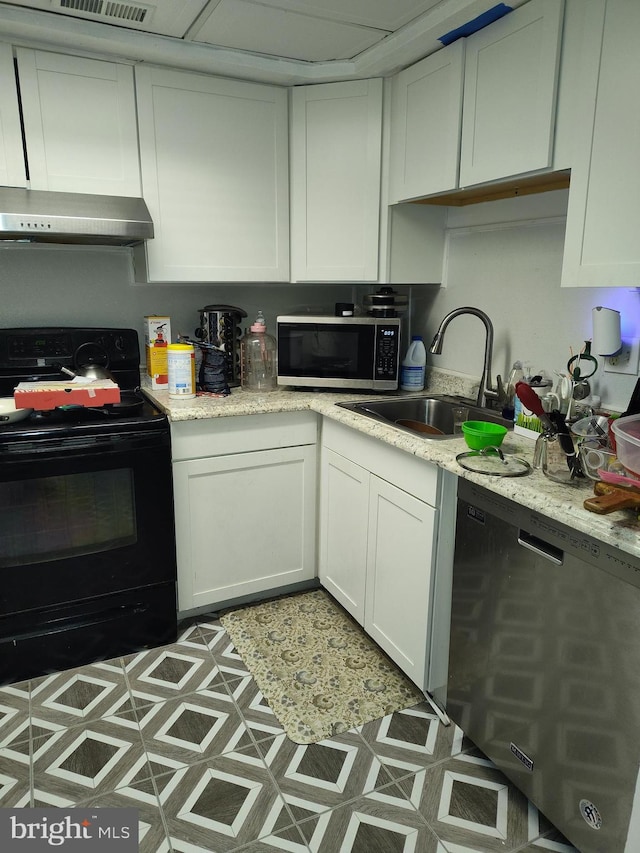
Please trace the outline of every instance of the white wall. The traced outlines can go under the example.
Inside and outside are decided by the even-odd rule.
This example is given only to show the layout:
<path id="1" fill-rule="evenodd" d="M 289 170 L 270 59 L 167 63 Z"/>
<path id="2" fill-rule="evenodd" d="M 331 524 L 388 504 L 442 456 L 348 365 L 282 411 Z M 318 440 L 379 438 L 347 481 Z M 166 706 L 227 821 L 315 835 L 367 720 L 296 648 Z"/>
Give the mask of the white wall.
<path id="1" fill-rule="evenodd" d="M 494 327 L 493 374 L 507 375 L 513 361 L 519 359 L 531 365 L 536 372 L 543 370 L 555 379 L 554 371 L 565 372 L 571 353 L 578 353 L 586 340 L 592 338 L 591 313 L 593 307 L 601 305 L 622 311 L 623 337 L 640 337 L 640 293 L 636 290 L 609 288 L 560 288 L 567 191 L 549 193 L 449 210 L 443 287 L 424 286 L 412 288 L 413 334 L 423 334 L 428 345 L 442 319 L 452 309 L 467 305 L 483 309 L 492 320 Z M 428 356 L 431 364 L 469 376 L 479 377 L 482 369 L 485 334 L 482 322 L 472 315 L 455 318 L 447 330 L 441 356 Z M 601 395 L 604 403 L 613 409 L 624 410 L 637 380 L 637 376 L 604 373 L 602 362 L 592 380 L 593 392 Z"/>
<path id="2" fill-rule="evenodd" d="M 258 308 L 264 311 L 270 333 L 275 334 L 275 318 L 278 313 L 295 313 L 313 306 L 332 312 L 336 301 L 352 301 L 354 291 L 350 285 L 233 284 L 173 285 L 135 284 L 131 250 L 120 248 L 0 244 L 0 327 L 54 325 L 121 326 L 137 329 L 143 347 L 143 317 L 147 314 L 166 314 L 172 317 L 172 333 L 175 340 L 179 332 L 192 337 L 199 320 L 198 310 L 208 304 L 228 304 L 244 309 L 252 320 Z"/>

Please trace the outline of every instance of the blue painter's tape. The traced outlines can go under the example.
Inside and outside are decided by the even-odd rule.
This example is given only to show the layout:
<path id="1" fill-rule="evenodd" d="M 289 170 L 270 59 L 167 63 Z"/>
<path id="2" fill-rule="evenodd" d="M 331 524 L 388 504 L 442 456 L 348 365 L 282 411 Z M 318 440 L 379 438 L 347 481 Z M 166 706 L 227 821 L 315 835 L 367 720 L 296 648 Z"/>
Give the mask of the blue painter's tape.
<path id="1" fill-rule="evenodd" d="M 453 30 L 438 39 L 444 45 L 448 45 L 462 37 L 466 37 L 494 22 L 508 13 L 512 11 L 513 8 L 503 3 L 499 3 L 485 12 L 463 25 Z"/>

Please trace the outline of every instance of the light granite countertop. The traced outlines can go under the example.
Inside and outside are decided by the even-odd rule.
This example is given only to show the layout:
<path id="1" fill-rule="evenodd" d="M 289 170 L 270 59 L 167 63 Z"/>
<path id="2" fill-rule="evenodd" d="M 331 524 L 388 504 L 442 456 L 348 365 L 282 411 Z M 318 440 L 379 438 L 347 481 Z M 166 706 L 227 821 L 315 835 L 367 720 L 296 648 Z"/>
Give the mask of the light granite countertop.
<path id="1" fill-rule="evenodd" d="M 554 483 L 538 470 L 519 478 L 503 478 L 471 473 L 463 469 L 455 459 L 458 454 L 468 450 L 463 438 L 433 440 L 374 420 L 336 405 L 340 402 L 372 399 L 375 395 L 280 389 L 267 393 L 248 392 L 236 387 L 228 397 L 199 397 L 188 400 L 172 400 L 166 391 L 152 390 L 143 381 L 143 391 L 174 422 L 198 419 L 309 410 L 433 463 L 448 471 L 481 485 L 520 504 L 633 555 L 640 556 L 640 523 L 637 512 L 624 509 L 604 516 L 583 509 L 583 500 L 593 495 L 593 481 L 584 478 L 572 486 Z M 532 462 L 534 443 L 531 439 L 510 432 L 504 439 L 501 450 Z M 457 378 L 431 374 L 429 378 L 429 387 L 424 393 L 470 395 Z"/>

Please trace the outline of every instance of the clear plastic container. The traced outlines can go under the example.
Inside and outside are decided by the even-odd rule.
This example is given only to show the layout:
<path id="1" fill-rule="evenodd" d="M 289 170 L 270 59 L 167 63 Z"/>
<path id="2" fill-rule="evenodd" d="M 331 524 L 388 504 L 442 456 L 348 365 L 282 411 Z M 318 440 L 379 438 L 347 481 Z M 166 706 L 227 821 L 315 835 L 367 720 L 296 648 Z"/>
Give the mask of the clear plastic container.
<path id="1" fill-rule="evenodd" d="M 277 348 L 275 338 L 266 332 L 266 322 L 260 310 L 255 321 L 240 342 L 241 366 L 241 385 L 244 390 L 265 392 L 275 390 L 277 386 Z"/>
<path id="2" fill-rule="evenodd" d="M 636 476 L 640 477 L 640 415 L 632 415 L 625 417 L 619 418 L 612 421 L 611 428 L 615 436 L 616 452 L 619 460 L 625 468 Z"/>

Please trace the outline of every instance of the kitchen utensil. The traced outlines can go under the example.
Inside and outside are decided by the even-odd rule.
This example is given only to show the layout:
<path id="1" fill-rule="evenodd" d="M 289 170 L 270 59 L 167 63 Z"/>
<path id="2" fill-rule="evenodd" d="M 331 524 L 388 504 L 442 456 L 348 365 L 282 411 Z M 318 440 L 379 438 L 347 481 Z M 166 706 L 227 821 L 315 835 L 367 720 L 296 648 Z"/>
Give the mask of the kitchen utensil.
<path id="1" fill-rule="evenodd" d="M 567 369 L 573 380 L 576 382 L 590 378 L 596 372 L 598 365 L 598 360 L 590 353 L 591 341 L 585 341 L 585 345 L 583 351 L 579 354 L 570 358 L 567 364 Z"/>
<path id="2" fill-rule="evenodd" d="M 525 475 L 531 472 L 531 467 L 528 462 L 518 457 L 505 455 L 499 447 L 493 446 L 488 446 L 479 450 L 471 450 L 457 455 L 456 459 L 461 466 L 467 470 L 478 473 L 501 477 L 516 477 Z"/>
<path id="3" fill-rule="evenodd" d="M 538 436 L 534 450 L 533 467 L 541 470 L 548 479 L 566 485 L 577 485 L 579 481 L 574 473 L 574 466 L 569 464 L 567 454 L 564 450 L 557 434 L 543 433 Z"/>
<path id="4" fill-rule="evenodd" d="M 579 448 L 579 452 L 582 469 L 586 476 L 594 480 L 599 481 L 603 479 L 602 472 L 613 472 L 624 476 L 625 470 L 621 463 L 619 462 L 615 453 L 609 450 L 597 439 L 583 439 Z"/>
<path id="5" fill-rule="evenodd" d="M 74 368 L 71 372 L 68 368 L 60 368 L 65 374 L 94 380 L 101 380 L 106 379 L 117 382 L 110 370 L 110 357 L 109 353 L 103 344 L 97 341 L 88 341 L 79 345 L 75 351 L 73 357 Z"/>
<path id="6" fill-rule="evenodd" d="M 594 485 L 594 492 L 596 496 L 586 499 L 583 503 L 584 508 L 589 511 L 599 514 L 606 514 L 623 509 L 629 508 L 637 510 L 640 509 L 640 491 L 618 488 L 616 486 L 601 482 Z"/>
<path id="7" fill-rule="evenodd" d="M 501 425 L 483 421 L 464 421 L 461 426 L 463 435 L 468 446 L 475 451 L 489 446 L 498 447 L 502 442 L 507 432 L 507 428 Z"/>
<path id="8" fill-rule="evenodd" d="M 420 421 L 409 419 L 397 419 L 394 423 L 409 428 L 418 432 L 434 435 L 444 435 L 443 431 Z"/>
<path id="9" fill-rule="evenodd" d="M 549 417 L 554 426 L 561 447 L 567 458 L 567 464 L 573 476 L 579 477 L 583 476 L 578 455 L 568 426 L 564 417 L 557 409 L 549 413 Z"/>
<path id="10" fill-rule="evenodd" d="M 594 438 L 601 439 L 606 442 L 608 435 L 608 418 L 604 416 L 595 416 L 583 418 L 577 421 L 570 426 L 570 432 L 581 438 Z"/>
<path id="11" fill-rule="evenodd" d="M 626 488 L 636 488 L 640 490 L 640 480 L 632 477 L 624 473 L 619 473 L 601 469 L 599 472 L 601 480 L 611 485 L 620 486 Z"/>
<path id="12" fill-rule="evenodd" d="M 64 367 L 60 368 L 61 372 L 71 377 L 85 379 L 89 381 L 108 379 L 115 381 L 113 374 L 105 367 L 95 364 L 89 364 L 77 368 L 74 370 Z"/>
<path id="13" fill-rule="evenodd" d="M 529 384 L 525 382 L 517 382 L 515 390 L 517 396 L 522 403 L 529 411 L 534 413 L 539 419 L 546 431 L 550 433 L 554 433 L 555 429 L 553 424 L 543 406 L 542 401 Z"/>
<path id="14" fill-rule="evenodd" d="M 556 384 L 555 391 L 560 401 L 559 410 L 566 415 L 570 401 L 572 399 L 573 387 L 572 381 L 570 377 L 556 371 L 556 375 L 558 376 L 558 381 Z"/>
<path id="15" fill-rule="evenodd" d="M 469 420 L 469 408 L 466 406 L 453 406 L 451 410 L 453 421 L 453 430 L 454 434 L 462 435 L 462 425 L 464 422 Z"/>
<path id="16" fill-rule="evenodd" d="M 33 412 L 33 408 L 24 408 L 16 409 L 14 398 L 0 398 L 0 424 L 13 423 L 25 419 Z"/>
<path id="17" fill-rule="evenodd" d="M 550 412 L 556 408 L 560 412 L 561 405 L 561 401 L 559 397 L 556 393 L 552 392 L 548 392 L 541 398 L 542 402 L 543 408 L 546 412 Z"/>
<path id="18" fill-rule="evenodd" d="M 408 308 L 408 296 L 400 294 L 388 286 L 383 286 L 376 293 L 368 294 L 363 297 L 363 306 L 367 314 L 371 316 L 382 317 L 395 317 L 404 315 Z"/>
<path id="19" fill-rule="evenodd" d="M 211 304 L 199 309 L 200 325 L 194 330 L 195 337 L 200 344 L 201 358 L 198 365 L 198 388 L 204 391 L 217 392 L 240 385 L 240 347 L 239 343 L 242 333 L 240 326 L 242 319 L 247 317 L 246 311 L 234 306 L 223 304 Z"/>
<path id="20" fill-rule="evenodd" d="M 590 383 L 585 379 L 581 379 L 573 382 L 572 399 L 575 401 L 580 401 L 585 399 L 590 396 L 591 390 Z M 579 374 L 577 367 L 575 372 Z"/>

